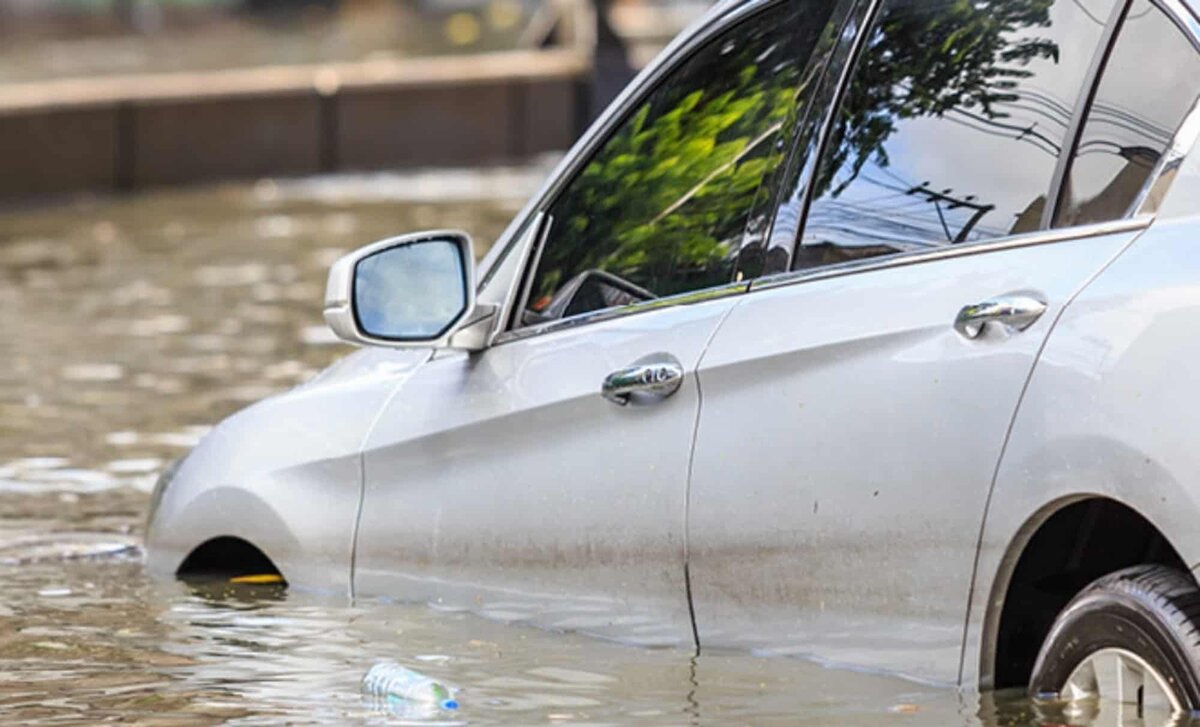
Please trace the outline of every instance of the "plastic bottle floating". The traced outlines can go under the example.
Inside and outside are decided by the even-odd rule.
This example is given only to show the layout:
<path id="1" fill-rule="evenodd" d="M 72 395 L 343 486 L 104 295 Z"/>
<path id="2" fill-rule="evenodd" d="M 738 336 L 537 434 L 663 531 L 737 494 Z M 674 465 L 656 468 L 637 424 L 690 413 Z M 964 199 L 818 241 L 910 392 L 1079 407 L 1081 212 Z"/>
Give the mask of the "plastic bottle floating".
<path id="1" fill-rule="evenodd" d="M 394 661 L 386 660 L 375 664 L 364 676 L 362 686 L 364 694 L 386 704 L 389 711 L 418 712 L 428 716 L 437 710 L 454 711 L 460 706 L 449 687 L 429 677 L 405 667 Z"/>

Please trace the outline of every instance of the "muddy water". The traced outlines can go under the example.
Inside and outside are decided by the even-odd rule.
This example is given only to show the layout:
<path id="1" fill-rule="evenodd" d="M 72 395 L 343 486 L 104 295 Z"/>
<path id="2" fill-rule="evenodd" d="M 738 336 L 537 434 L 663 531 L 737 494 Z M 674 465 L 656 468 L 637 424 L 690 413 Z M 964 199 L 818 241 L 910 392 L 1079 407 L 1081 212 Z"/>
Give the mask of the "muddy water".
<path id="1" fill-rule="evenodd" d="M 258 587 L 205 591 L 144 576 L 139 541 L 144 503 L 156 473 L 222 417 L 256 399 L 299 383 L 347 351 L 325 332 L 319 312 L 325 269 L 350 247 L 399 232 L 432 227 L 464 227 L 486 246 L 538 182 L 545 169 L 474 174 L 332 179 L 226 187 L 0 213 L 0 721 L 55 725 L 125 719 L 145 724 L 462 722 L 476 724 L 1025 724 L 1031 712 L 1019 699 L 996 707 L 952 691 L 786 659 L 637 649 L 409 605 L 364 603 Z M 362 699 L 358 680 L 380 658 L 394 658 L 458 686 L 462 709 L 453 716 L 411 712 Z"/>

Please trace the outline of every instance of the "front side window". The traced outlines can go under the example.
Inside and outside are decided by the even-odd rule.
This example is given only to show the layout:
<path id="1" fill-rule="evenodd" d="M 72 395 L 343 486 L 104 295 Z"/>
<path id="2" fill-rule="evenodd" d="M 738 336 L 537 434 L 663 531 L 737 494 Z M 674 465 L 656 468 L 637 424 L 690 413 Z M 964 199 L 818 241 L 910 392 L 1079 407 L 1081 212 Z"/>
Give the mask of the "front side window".
<path id="1" fill-rule="evenodd" d="M 1170 19 L 1147 0 L 1134 1 L 1121 28 L 1090 109 L 1061 194 L 1055 221 L 1056 227 L 1120 219 L 1128 213 L 1158 161 L 1171 145 L 1174 135 L 1200 93 L 1200 58 L 1186 36 Z"/>
<path id="2" fill-rule="evenodd" d="M 765 176 L 782 161 L 781 128 L 795 102 L 804 67 L 836 4 L 833 0 L 782 2 L 735 26 L 684 61 L 632 111 L 549 208 L 549 229 L 532 279 L 522 323 L 528 325 L 650 299 L 690 292 L 732 282 L 736 254 L 757 192 Z"/>
<path id="3" fill-rule="evenodd" d="M 1040 229 L 1050 185 L 1085 78 L 1116 0 L 884 0 L 854 70 L 813 182 L 812 201 L 793 266 L 807 268 L 869 257 L 979 241 Z"/>

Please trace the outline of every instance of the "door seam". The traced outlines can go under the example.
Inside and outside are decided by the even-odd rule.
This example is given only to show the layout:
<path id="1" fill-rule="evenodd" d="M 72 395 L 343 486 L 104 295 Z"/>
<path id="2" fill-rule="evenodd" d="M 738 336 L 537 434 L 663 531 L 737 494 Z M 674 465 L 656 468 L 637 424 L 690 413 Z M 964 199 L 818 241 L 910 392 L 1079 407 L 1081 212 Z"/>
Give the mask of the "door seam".
<path id="1" fill-rule="evenodd" d="M 690 568 L 690 543 L 692 484 L 699 429 L 703 410 L 703 392 L 699 372 L 708 351 L 730 316 L 746 300 L 744 295 L 736 298 L 723 314 L 707 340 L 702 347 L 693 372 L 697 393 L 697 404 L 687 465 L 684 510 L 683 569 L 685 590 L 694 643 L 694 656 L 699 657 L 701 653 L 701 646 L 696 615 Z"/>
<path id="2" fill-rule="evenodd" d="M 431 350 L 425 360 L 407 372 L 396 384 L 376 412 L 358 447 L 358 500 L 353 527 L 351 533 L 351 550 L 349 564 L 348 587 L 348 596 L 352 604 L 356 597 L 355 581 L 360 527 L 365 501 L 366 472 L 365 459 L 366 448 L 383 415 L 389 408 L 392 402 L 413 376 L 433 359 L 435 351 Z"/>

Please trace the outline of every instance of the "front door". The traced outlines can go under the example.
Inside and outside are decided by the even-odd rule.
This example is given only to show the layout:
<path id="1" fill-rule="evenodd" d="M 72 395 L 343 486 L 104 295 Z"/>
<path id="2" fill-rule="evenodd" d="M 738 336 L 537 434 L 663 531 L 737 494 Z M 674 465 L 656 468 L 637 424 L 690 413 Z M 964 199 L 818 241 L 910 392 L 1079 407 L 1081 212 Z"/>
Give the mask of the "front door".
<path id="1" fill-rule="evenodd" d="M 520 282 L 515 313 L 493 346 L 478 354 L 442 353 L 402 384 L 370 435 L 363 454 L 364 489 L 353 576 L 357 594 L 425 600 L 442 607 L 474 610 L 491 617 L 604 635 L 643 644 L 691 644 L 693 637 L 684 573 L 688 467 L 701 398 L 694 373 L 706 346 L 749 283 L 738 271 L 742 242 L 756 210 L 771 209 L 758 195 L 764 179 L 776 171 L 813 49 L 825 30 L 818 3 L 769 3 L 764 10 L 719 23 L 619 118 L 540 209 L 547 230 Z"/>
<path id="2" fill-rule="evenodd" d="M 1068 128 L 1104 30 L 1088 13 L 1105 18 L 1115 3 L 1093 3 L 1089 11 L 1073 1 L 962 4 L 951 0 L 884 0 L 854 70 L 816 171 L 805 183 L 812 200 L 790 274 L 757 281 L 714 338 L 697 373 L 704 397 L 690 491 L 689 564 L 700 646 L 741 646 L 790 653 L 949 683 L 956 683 L 976 548 L 993 477 L 1017 403 L 1043 343 L 1063 305 L 1137 235 L 1138 222 L 1046 232 L 1048 190 L 1054 189 L 1060 154 L 1073 143 Z"/>
<path id="3" fill-rule="evenodd" d="M 356 556 L 355 593 L 427 601 L 439 607 L 477 611 L 488 617 L 612 636 L 646 644 L 680 644 L 692 640 L 683 576 L 684 520 L 687 464 L 699 403 L 694 376 L 688 375 L 673 396 L 621 405 L 600 395 L 606 376 L 652 354 L 668 354 L 690 373 L 732 300 L 727 298 L 697 305 L 673 308 L 499 344 L 478 357 L 455 353 L 430 362 L 405 384 L 381 416 L 364 452 L 366 486 Z"/>

